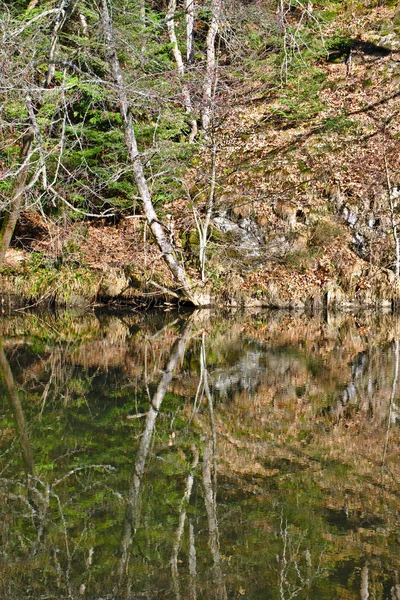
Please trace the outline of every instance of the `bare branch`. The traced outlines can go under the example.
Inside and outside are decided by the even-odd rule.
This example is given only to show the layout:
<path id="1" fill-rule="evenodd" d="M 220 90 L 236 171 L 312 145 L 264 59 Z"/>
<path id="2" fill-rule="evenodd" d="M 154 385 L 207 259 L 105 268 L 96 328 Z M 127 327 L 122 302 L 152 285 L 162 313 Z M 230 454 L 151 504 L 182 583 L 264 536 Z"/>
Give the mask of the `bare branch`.
<path id="1" fill-rule="evenodd" d="M 24 24 L 23 26 L 16 30 L 12 32 L 8 35 L 9 38 L 13 38 L 18 36 L 19 35 L 26 29 L 32 25 L 32 24 L 41 19 L 51 14 L 57 13 L 59 9 L 57 8 L 55 9 L 50 9 L 34 17 L 29 21 Z"/>

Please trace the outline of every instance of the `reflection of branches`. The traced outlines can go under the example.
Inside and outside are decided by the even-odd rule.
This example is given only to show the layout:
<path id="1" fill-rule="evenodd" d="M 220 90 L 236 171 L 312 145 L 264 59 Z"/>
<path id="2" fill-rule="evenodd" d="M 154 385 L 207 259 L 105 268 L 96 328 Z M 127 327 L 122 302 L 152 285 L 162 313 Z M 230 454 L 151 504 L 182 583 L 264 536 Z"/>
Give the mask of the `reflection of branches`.
<path id="1" fill-rule="evenodd" d="M 203 379 L 204 385 L 204 392 L 207 399 L 209 409 L 211 430 L 213 446 L 214 478 L 214 493 L 216 496 L 217 472 L 217 466 L 216 461 L 217 453 L 217 449 L 216 432 L 214 415 L 213 398 L 210 389 L 208 379 L 208 373 L 206 359 L 206 355 L 205 332 L 202 335 L 202 343 L 200 364 L 201 368 L 201 379 Z"/>
<path id="2" fill-rule="evenodd" d="M 363 600 L 368 600 L 369 596 L 369 572 L 368 567 L 366 564 L 361 570 L 361 578 L 360 595 L 360 599 Z"/>
<path id="3" fill-rule="evenodd" d="M 226 588 L 223 579 L 223 575 L 221 567 L 221 560 L 219 544 L 219 535 L 217 515 L 217 506 L 215 490 L 213 488 L 211 476 L 211 463 L 213 455 L 213 441 L 209 440 L 205 445 L 203 455 L 203 476 L 204 498 L 208 521 L 209 537 L 209 545 L 213 559 L 214 580 L 216 585 L 216 597 L 225 600 L 227 596 Z"/>
<path id="4" fill-rule="evenodd" d="M 172 579 L 177 600 L 179 600 L 180 596 L 178 573 L 178 557 L 181 545 L 181 541 L 184 529 L 186 518 L 186 509 L 191 496 L 194 479 L 194 473 L 198 463 L 199 457 L 199 453 L 197 447 L 193 446 L 193 461 L 187 478 L 184 496 L 182 498 L 178 528 L 176 533 L 176 537 L 173 546 L 173 551 L 171 561 L 171 569 Z M 190 539 L 189 564 L 195 567 L 195 557 L 194 534 L 193 527 L 190 523 L 190 533 L 189 531 Z"/>
<path id="5" fill-rule="evenodd" d="M 189 562 L 190 584 L 190 589 L 189 591 L 191 600 L 196 600 L 197 595 L 196 588 L 197 567 L 196 566 L 196 554 L 195 543 L 194 528 L 192 522 L 189 522 Z"/>
<path id="6" fill-rule="evenodd" d="M 172 349 L 170 357 L 156 391 L 150 403 L 149 410 L 147 414 L 145 427 L 136 457 L 133 476 L 131 482 L 127 502 L 120 549 L 121 556 L 119 566 L 119 585 L 121 586 L 128 564 L 129 556 L 129 552 L 135 532 L 137 522 L 142 478 L 156 420 L 162 402 L 172 379 L 173 374 L 179 362 L 183 357 L 188 340 L 190 336 L 191 328 L 190 323 L 188 323 L 181 337 L 177 339 Z"/>
<path id="7" fill-rule="evenodd" d="M 54 521 L 54 514 L 50 514 L 51 506 L 51 500 L 55 501 L 60 522 L 63 539 L 62 545 L 64 550 L 66 562 L 64 570 L 61 565 L 60 548 L 56 547 L 53 556 L 54 565 L 57 575 L 58 588 L 61 588 L 64 581 L 69 598 L 73 597 L 70 579 L 70 574 L 74 555 L 80 545 L 80 541 L 76 544 L 71 544 L 68 528 L 67 513 L 63 506 L 61 497 L 56 491 L 57 486 L 64 483 L 67 478 L 74 477 L 80 472 L 95 469 L 108 471 L 113 470 L 111 466 L 98 464 L 79 466 L 70 469 L 67 473 L 50 483 L 44 480 L 35 474 L 34 461 L 23 410 L 11 369 L 6 357 L 4 350 L 0 342 L 0 375 L 4 381 L 10 400 L 20 441 L 24 466 L 28 476 L 28 487 L 26 495 L 7 493 L 7 499 L 22 502 L 24 507 L 23 518 L 29 517 L 35 529 L 35 536 L 30 545 L 27 544 L 29 537 L 24 538 L 23 545 L 34 557 L 43 549 L 45 534 L 50 522 Z M 88 560 L 89 565 L 91 561 L 91 555 Z M 26 509 L 30 509 L 27 516 Z"/>
<path id="8" fill-rule="evenodd" d="M 205 444 L 203 454 L 203 484 L 205 505 L 208 519 L 209 537 L 209 546 L 212 554 L 214 566 L 214 578 L 217 585 L 217 597 L 223 599 L 227 597 L 221 566 L 221 562 L 219 546 L 219 537 L 217 515 L 217 504 L 216 500 L 217 492 L 217 444 L 214 414 L 213 399 L 209 384 L 206 356 L 206 335 L 203 331 L 200 355 L 200 377 L 196 392 L 191 421 L 198 409 L 198 405 L 203 395 L 206 397 L 209 410 L 210 419 L 211 437 Z M 213 479 L 211 473 L 213 463 Z"/>
<path id="9" fill-rule="evenodd" d="M 323 573 L 319 563 L 313 570 L 311 558 L 311 554 L 308 548 L 303 551 L 301 547 L 303 537 L 301 534 L 300 539 L 295 539 L 290 530 L 290 527 L 282 514 L 280 524 L 280 536 L 283 543 L 281 555 L 278 555 L 279 563 L 279 587 L 281 600 L 290 600 L 296 597 L 305 587 L 310 588 L 312 581 Z"/>
<path id="10" fill-rule="evenodd" d="M 395 395 L 396 394 L 397 384 L 399 372 L 399 341 L 397 338 L 394 343 L 395 356 L 395 360 L 393 380 L 391 394 L 389 404 L 388 417 L 386 433 L 385 441 L 382 460 L 382 474 L 381 472 L 382 486 L 383 484 L 383 479 L 386 460 L 389 438 L 390 429 L 392 417 L 392 413 Z"/>

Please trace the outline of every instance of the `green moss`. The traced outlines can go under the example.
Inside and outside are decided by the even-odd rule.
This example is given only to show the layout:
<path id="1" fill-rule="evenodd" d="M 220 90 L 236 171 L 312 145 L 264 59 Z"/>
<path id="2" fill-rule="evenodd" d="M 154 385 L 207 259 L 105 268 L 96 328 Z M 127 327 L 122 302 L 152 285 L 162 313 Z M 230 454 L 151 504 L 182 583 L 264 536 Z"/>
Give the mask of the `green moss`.
<path id="1" fill-rule="evenodd" d="M 62 263 L 58 261 L 54 261 L 40 253 L 33 253 L 23 268 L 12 268 L 2 269 L 1 273 L 6 279 L 14 294 L 30 299 L 36 302 L 55 302 L 62 304 L 79 304 L 82 298 L 89 302 L 95 298 L 99 284 L 100 274 L 92 269 L 83 265 L 75 263 Z"/>

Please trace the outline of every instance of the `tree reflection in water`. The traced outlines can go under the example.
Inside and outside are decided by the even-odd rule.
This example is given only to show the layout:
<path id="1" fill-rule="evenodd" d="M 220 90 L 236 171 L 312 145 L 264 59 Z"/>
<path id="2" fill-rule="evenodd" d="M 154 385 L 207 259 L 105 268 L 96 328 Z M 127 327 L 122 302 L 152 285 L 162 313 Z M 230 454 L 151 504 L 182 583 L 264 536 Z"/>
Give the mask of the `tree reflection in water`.
<path id="1" fill-rule="evenodd" d="M 230 598 L 399 598 L 399 446 L 398 383 L 400 323 L 396 317 L 340 315 L 327 320 L 286 313 L 219 316 L 205 312 L 186 315 L 93 314 L 80 316 L 48 314 L 4 317 L 1 322 L 0 370 L 3 390 L 0 447 L 1 559 L 0 596 L 6 598 L 179 598 L 224 600 Z"/>
<path id="2" fill-rule="evenodd" d="M 147 414 L 144 431 L 141 436 L 139 447 L 137 451 L 133 474 L 129 489 L 121 543 L 121 559 L 119 569 L 120 586 L 124 575 L 127 571 L 130 547 L 132 543 L 132 537 L 136 529 L 141 488 L 141 483 L 143 475 L 157 416 L 160 410 L 162 402 L 168 389 L 175 371 L 179 362 L 182 361 L 187 343 L 190 336 L 191 328 L 189 322 L 185 327 L 183 335 L 177 339 L 171 351 L 170 358 L 163 373 L 154 395 L 151 399 Z"/>

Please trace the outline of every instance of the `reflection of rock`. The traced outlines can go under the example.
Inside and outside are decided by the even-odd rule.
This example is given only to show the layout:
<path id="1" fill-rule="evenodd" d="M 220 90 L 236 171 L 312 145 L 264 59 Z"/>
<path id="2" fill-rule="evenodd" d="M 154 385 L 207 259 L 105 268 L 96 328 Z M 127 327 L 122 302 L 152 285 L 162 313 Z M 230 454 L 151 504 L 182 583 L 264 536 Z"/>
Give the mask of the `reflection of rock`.
<path id="1" fill-rule="evenodd" d="M 391 423 L 394 424 L 400 424 L 400 408 L 397 404 L 393 402 L 391 412 Z"/>
<path id="2" fill-rule="evenodd" d="M 391 345 L 386 351 L 372 349 L 368 351 L 361 351 L 353 360 L 351 366 L 351 378 L 338 398 L 336 403 L 331 407 L 330 411 L 338 420 L 350 415 L 354 411 L 363 411 L 379 421 L 385 421 L 387 417 L 387 411 L 389 407 L 395 370 L 396 353 Z M 392 402 L 390 413 L 390 421 L 394 424 L 400 420 L 400 414 L 396 404 Z"/>
<path id="3" fill-rule="evenodd" d="M 124 344 L 129 333 L 129 329 L 122 320 L 117 317 L 112 317 L 107 319 L 107 326 L 105 330 L 106 334 L 106 339 L 112 344 Z"/>
<path id="4" fill-rule="evenodd" d="M 213 388 L 222 398 L 230 397 L 234 391 L 245 391 L 251 394 L 256 390 L 265 374 L 265 367 L 262 360 L 262 351 L 254 349 L 244 349 L 243 353 L 235 363 L 225 368 L 221 367 L 217 368 L 212 374 Z"/>

